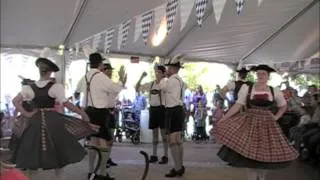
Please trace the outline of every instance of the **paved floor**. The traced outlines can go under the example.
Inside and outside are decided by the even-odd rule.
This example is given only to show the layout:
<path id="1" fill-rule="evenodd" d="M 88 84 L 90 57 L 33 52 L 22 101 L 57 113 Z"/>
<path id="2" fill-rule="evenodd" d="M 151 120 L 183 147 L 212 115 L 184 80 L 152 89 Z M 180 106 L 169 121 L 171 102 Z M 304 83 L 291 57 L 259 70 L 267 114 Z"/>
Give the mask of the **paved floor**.
<path id="1" fill-rule="evenodd" d="M 180 179 L 185 180 L 246 180 L 245 169 L 238 169 L 227 167 L 223 162 L 219 160 L 216 154 L 219 148 L 219 145 L 211 144 L 203 144 L 185 143 L 185 165 L 187 169 L 186 174 Z M 109 169 L 111 174 L 115 176 L 117 180 L 140 180 L 144 167 L 143 157 L 138 153 L 141 149 L 147 152 L 151 152 L 151 145 L 149 144 L 133 145 L 129 143 L 116 143 L 112 153 L 113 160 L 120 164 L 119 166 L 114 168 Z M 290 168 L 282 170 L 270 172 L 268 175 L 267 180 L 316 180 L 320 179 L 316 171 L 308 166 L 302 165 L 298 163 L 294 163 Z M 64 180 L 85 180 L 88 166 L 87 157 L 82 162 L 66 167 L 64 175 Z M 165 165 L 151 164 L 147 180 L 164 180 L 163 175 L 170 170 L 171 166 L 171 160 L 169 165 Z M 52 172 L 41 172 L 36 176 L 35 180 L 47 180 L 52 176 Z M 161 155 L 162 151 L 160 146 L 159 152 Z"/>

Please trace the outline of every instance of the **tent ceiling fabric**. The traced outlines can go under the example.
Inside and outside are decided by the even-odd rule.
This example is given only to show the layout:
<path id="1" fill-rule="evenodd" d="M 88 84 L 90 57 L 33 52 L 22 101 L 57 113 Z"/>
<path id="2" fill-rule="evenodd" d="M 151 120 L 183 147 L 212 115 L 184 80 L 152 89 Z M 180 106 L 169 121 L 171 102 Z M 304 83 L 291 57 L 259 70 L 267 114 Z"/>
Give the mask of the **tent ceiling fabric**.
<path id="1" fill-rule="evenodd" d="M 17 45 L 40 46 L 56 46 L 62 43 L 72 22 L 73 18 L 73 11 L 76 4 L 77 0 L 7 0 L 1 0 L 1 44 L 11 45 L 13 46 Z"/>
<path id="2" fill-rule="evenodd" d="M 234 0 L 227 0 L 219 24 L 216 23 L 211 0 L 209 0 L 202 27 L 197 25 L 195 7 L 192 10 L 184 29 L 180 31 L 181 20 L 179 7 L 177 12 L 172 31 L 168 35 L 163 43 L 158 47 L 152 47 L 149 42 L 146 47 L 141 37 L 134 43 L 134 36 L 135 32 L 134 23 L 130 28 L 126 47 L 117 50 L 117 31 L 112 44 L 111 51 L 135 54 L 167 56 L 173 56 L 180 53 L 190 60 L 229 63 L 235 64 L 300 12 L 314 0 L 264 0 L 259 8 L 257 0 L 247 0 L 241 13 L 237 14 Z M 22 0 L 1 0 L 1 45 L 27 45 L 56 46 L 63 42 L 75 17 L 75 11 L 83 0 Z M 319 49 L 319 2 L 310 9 L 276 37 L 257 50 L 245 60 L 243 64 L 252 64 L 264 62 L 269 63 L 277 61 L 283 62 L 300 60 L 309 57 Z M 79 20 L 73 33 L 70 38 L 69 46 L 74 46 L 74 44 L 109 28 L 120 24 L 127 20 L 161 5 L 168 1 L 162 0 L 89 0 Z M 150 30 L 154 30 L 157 25 L 153 22 Z"/>
<path id="3" fill-rule="evenodd" d="M 259 9 L 256 1 L 247 1 L 243 10 L 239 16 L 235 12 L 234 2 L 229 0 L 226 4 L 219 24 L 216 24 L 214 17 L 211 14 L 204 23 L 203 26 L 196 29 L 187 36 L 171 54 L 181 53 L 185 54 L 190 58 L 198 58 L 205 59 L 209 61 L 230 62 L 236 63 L 251 50 L 286 23 L 289 19 L 293 17 L 309 4 L 313 1 L 311 0 L 265 0 Z M 319 40 L 319 21 L 315 18 L 309 18 L 309 15 L 319 13 L 318 7 L 313 7 L 311 11 L 306 14 L 289 28 L 287 32 L 283 32 L 268 44 L 273 48 L 266 51 L 260 49 L 260 54 L 266 52 L 263 57 L 274 56 L 273 60 L 292 61 L 297 49 L 296 46 L 301 46 L 304 39 L 310 33 L 318 32 L 318 34 L 312 37 L 314 42 Z M 245 62 L 256 63 L 267 62 L 271 59 L 260 59 L 256 56 Z M 286 58 L 277 58 L 281 56 L 286 55 Z M 301 36 L 296 34 L 303 32 Z M 300 53 L 307 53 L 306 50 Z M 299 23 L 301 20 L 306 22 Z M 314 45 L 313 49 L 317 48 Z"/>
<path id="4" fill-rule="evenodd" d="M 1 44 L 12 46 L 20 45 L 31 46 L 35 45 L 52 47 L 57 46 L 63 42 L 74 19 L 74 9 L 79 8 L 79 4 L 78 0 L 1 0 Z M 164 2 L 164 0 L 89 0 L 86 8 L 83 14 L 81 15 L 79 23 L 76 28 L 70 42 L 75 42 L 80 41 L 96 33 L 98 33 L 110 26 L 116 25 L 127 19 L 149 10 L 158 6 Z"/>

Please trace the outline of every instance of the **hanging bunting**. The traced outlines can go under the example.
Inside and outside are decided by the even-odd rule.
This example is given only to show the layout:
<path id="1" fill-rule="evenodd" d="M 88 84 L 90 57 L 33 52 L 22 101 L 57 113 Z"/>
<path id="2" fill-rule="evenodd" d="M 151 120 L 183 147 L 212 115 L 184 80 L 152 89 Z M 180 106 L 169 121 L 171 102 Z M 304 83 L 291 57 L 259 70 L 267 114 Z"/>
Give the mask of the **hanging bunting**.
<path id="1" fill-rule="evenodd" d="M 258 0 L 258 7 L 261 7 L 261 5 L 263 1 L 264 0 Z"/>
<path id="2" fill-rule="evenodd" d="M 201 27 L 203 20 L 203 18 L 205 13 L 206 7 L 208 3 L 208 0 L 196 0 L 196 12 L 197 22 Z"/>
<path id="3" fill-rule="evenodd" d="M 221 17 L 223 11 L 227 0 L 214 0 L 212 1 L 215 17 L 217 25 L 218 24 L 219 24 Z"/>
<path id="4" fill-rule="evenodd" d="M 135 19 L 135 29 L 134 42 L 136 42 L 139 38 L 141 34 L 142 30 L 141 26 L 142 22 L 142 16 L 137 16 Z"/>
<path id="5" fill-rule="evenodd" d="M 128 20 L 123 23 L 121 25 L 119 29 L 119 35 L 120 37 L 118 43 L 119 41 L 118 45 L 118 49 L 122 48 L 126 45 L 129 32 L 131 21 L 132 23 L 132 20 Z"/>
<path id="6" fill-rule="evenodd" d="M 97 50 L 98 50 L 101 39 L 101 34 L 100 33 L 95 35 L 94 36 L 92 44 L 92 49 Z"/>
<path id="7" fill-rule="evenodd" d="M 115 30 L 114 28 L 110 28 L 104 33 L 106 33 L 105 36 L 104 52 L 105 53 L 109 53 L 111 46 Z"/>
<path id="8" fill-rule="evenodd" d="M 146 45 L 149 37 L 149 34 L 152 21 L 153 15 L 153 11 L 149 11 L 151 12 L 146 13 L 143 15 L 142 16 L 142 22 L 141 26 L 142 30 L 142 36 L 145 43 Z"/>
<path id="9" fill-rule="evenodd" d="M 236 8 L 238 15 L 240 14 L 244 6 L 244 0 L 235 0 Z"/>
<path id="10" fill-rule="evenodd" d="M 167 2 L 166 10 L 167 26 L 167 33 L 170 33 L 173 28 L 173 25 L 177 9 L 178 4 L 178 0 L 169 0 L 168 4 Z"/>
<path id="11" fill-rule="evenodd" d="M 182 31 L 186 25 L 187 21 L 188 20 L 191 13 L 192 9 L 194 5 L 194 0 L 182 0 L 184 1 L 180 1 L 180 20 L 181 24 L 180 31 Z"/>

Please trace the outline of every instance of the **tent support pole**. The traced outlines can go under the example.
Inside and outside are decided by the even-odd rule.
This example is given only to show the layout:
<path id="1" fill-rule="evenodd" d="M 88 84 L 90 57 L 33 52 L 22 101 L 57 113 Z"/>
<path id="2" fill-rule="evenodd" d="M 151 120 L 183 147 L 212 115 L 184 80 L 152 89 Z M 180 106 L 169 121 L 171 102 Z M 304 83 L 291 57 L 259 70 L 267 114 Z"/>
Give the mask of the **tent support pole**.
<path id="1" fill-rule="evenodd" d="M 256 47 L 253 49 L 246 55 L 240 59 L 238 64 L 241 64 L 246 60 L 259 49 L 264 47 L 267 43 L 271 41 L 275 38 L 282 32 L 285 30 L 292 24 L 297 20 L 320 1 L 320 0 L 314 0 L 309 4 L 297 14 L 293 17 L 286 23 L 275 32 L 268 37 L 263 41 Z"/>
<path id="2" fill-rule="evenodd" d="M 63 42 L 63 43 L 66 47 L 70 41 L 72 35 L 81 17 L 81 16 L 85 10 L 88 3 L 88 0 L 83 0 L 79 10 L 75 18 L 75 19 L 71 25 L 71 26 Z"/>

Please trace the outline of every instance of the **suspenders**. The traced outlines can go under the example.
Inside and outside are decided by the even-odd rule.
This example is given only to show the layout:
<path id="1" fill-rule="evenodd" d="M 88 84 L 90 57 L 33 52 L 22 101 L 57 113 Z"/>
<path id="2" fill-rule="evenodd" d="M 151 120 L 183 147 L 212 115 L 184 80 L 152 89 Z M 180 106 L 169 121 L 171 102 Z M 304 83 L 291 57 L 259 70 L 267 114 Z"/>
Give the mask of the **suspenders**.
<path id="1" fill-rule="evenodd" d="M 86 85 L 87 91 L 86 96 L 87 94 L 86 98 L 87 96 L 86 103 L 86 107 L 88 106 L 88 102 L 89 98 L 88 100 L 89 96 L 88 96 L 89 94 L 92 102 L 92 106 L 94 107 L 94 105 L 90 89 L 91 82 L 94 76 L 98 74 L 100 72 L 95 72 L 91 77 L 89 81 L 88 80 L 86 75 L 85 74 Z"/>
<path id="2" fill-rule="evenodd" d="M 150 88 L 149 97 L 150 101 L 151 99 L 151 91 L 153 90 L 153 86 L 155 82 L 156 81 L 152 81 Z M 160 106 L 164 105 L 162 103 L 161 89 L 158 94 L 160 101 Z"/>

